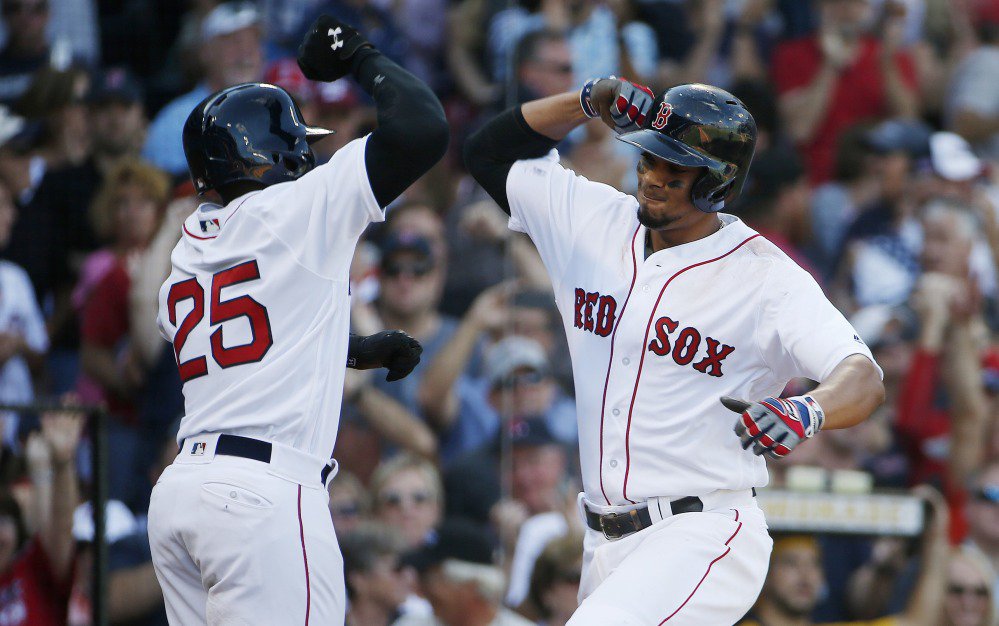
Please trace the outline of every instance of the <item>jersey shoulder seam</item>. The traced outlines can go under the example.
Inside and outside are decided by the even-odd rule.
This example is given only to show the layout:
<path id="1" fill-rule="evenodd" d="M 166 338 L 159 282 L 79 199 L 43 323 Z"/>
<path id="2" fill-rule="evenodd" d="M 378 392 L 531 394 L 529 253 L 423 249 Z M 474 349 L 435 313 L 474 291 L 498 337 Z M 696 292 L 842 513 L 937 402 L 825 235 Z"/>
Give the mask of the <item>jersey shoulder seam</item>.
<path id="1" fill-rule="evenodd" d="M 760 358 L 762 363 L 773 373 L 773 369 L 764 354 L 761 342 L 760 333 L 761 320 L 766 306 L 765 296 L 770 292 L 768 288 L 769 283 L 776 266 L 776 260 L 769 258 L 765 259 L 769 264 L 766 276 L 763 280 L 762 287 L 759 291 L 759 303 L 757 310 L 754 332 L 754 343 L 757 353 Z M 764 257 L 754 252 L 759 259 Z"/>
<path id="2" fill-rule="evenodd" d="M 253 214 L 253 211 L 246 211 L 243 215 L 249 215 L 259 223 L 264 226 L 271 235 L 285 247 L 296 264 L 311 274 L 323 280 L 334 282 L 343 282 L 338 279 L 324 275 L 305 265 L 295 252 L 293 248 L 278 235 L 264 220 Z"/>

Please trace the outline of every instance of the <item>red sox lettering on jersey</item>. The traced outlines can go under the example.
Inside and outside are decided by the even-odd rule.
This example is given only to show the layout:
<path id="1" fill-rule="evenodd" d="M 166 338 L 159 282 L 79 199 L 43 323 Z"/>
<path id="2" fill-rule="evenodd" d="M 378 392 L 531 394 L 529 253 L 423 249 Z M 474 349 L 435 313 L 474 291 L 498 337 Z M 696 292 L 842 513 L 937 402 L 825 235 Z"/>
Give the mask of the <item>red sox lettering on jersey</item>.
<path id="1" fill-rule="evenodd" d="M 734 216 L 719 214 L 724 227 L 704 239 L 645 255 L 646 230 L 637 220 L 637 200 L 606 185 L 591 182 L 561 167 L 554 150 L 547 158 L 515 162 L 506 185 L 511 207 L 510 228 L 531 235 L 551 276 L 571 352 L 576 393 L 582 475 L 587 501 L 604 505 L 626 505 L 654 497 L 677 497 L 764 486 L 768 479 L 764 460 L 741 448 L 731 412 L 719 403 L 718 397 L 762 398 L 780 393 L 790 378 L 804 376 L 821 381 L 849 354 L 871 354 L 842 315 L 830 304 L 815 281 L 776 247 Z M 667 109 L 656 112 L 664 119 L 672 112 Z"/>

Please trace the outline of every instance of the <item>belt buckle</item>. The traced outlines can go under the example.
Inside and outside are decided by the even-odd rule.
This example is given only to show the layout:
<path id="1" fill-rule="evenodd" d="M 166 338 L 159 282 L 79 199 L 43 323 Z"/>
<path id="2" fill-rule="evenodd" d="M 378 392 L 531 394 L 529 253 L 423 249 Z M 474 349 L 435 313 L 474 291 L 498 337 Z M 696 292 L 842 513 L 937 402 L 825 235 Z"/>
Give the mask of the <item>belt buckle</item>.
<path id="1" fill-rule="evenodd" d="M 619 539 L 622 535 L 619 528 L 616 523 L 618 518 L 622 516 L 617 513 L 609 513 L 598 517 L 602 533 L 603 533 L 606 539 Z M 609 528 L 610 522 L 614 522 L 613 527 Z"/>

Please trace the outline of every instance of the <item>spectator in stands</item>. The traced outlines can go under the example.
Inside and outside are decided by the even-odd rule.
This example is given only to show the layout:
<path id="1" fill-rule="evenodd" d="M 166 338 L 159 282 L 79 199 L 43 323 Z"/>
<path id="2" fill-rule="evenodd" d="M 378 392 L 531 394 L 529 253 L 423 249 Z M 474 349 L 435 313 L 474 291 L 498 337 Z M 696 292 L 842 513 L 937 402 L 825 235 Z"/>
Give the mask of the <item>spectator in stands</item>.
<path id="1" fill-rule="evenodd" d="M 564 626 L 578 606 L 577 599 L 581 575 L 583 540 L 581 535 L 571 534 L 552 541 L 546 546 L 534 565 L 530 583 L 529 598 L 520 609 L 530 616 L 537 616 L 545 626 Z"/>
<path id="2" fill-rule="evenodd" d="M 76 68 L 60 70 L 45 66 L 34 74 L 28 88 L 14 104 L 13 111 L 39 124 L 40 130 L 34 149 L 36 160 L 30 184 L 21 194 L 36 189 L 41 177 L 47 169 L 79 164 L 86 158 L 89 152 L 89 135 L 85 98 L 90 90 L 90 78 L 84 70 Z"/>
<path id="3" fill-rule="evenodd" d="M 411 455 L 401 454 L 382 463 L 372 477 L 370 488 L 374 505 L 374 516 L 383 523 L 397 530 L 411 549 L 430 541 L 434 529 L 441 521 L 444 507 L 441 477 L 435 466 L 426 460 Z"/>
<path id="4" fill-rule="evenodd" d="M 747 619 L 741 622 L 740 626 L 808 626 L 813 623 L 811 616 L 822 595 L 825 582 L 821 562 L 822 557 L 818 542 L 814 537 L 805 535 L 789 535 L 775 538 L 769 571 L 760 597 Z M 933 514 L 923 531 L 919 579 L 903 613 L 872 622 L 849 622 L 858 626 L 866 624 L 870 626 L 910 626 L 914 625 L 937 626 L 943 606 L 947 576 L 947 508 L 939 496 L 926 495 L 933 506 Z M 879 573 L 871 567 L 869 574 L 871 581 L 869 587 L 874 593 L 890 587 L 877 577 Z"/>
<path id="5" fill-rule="evenodd" d="M 346 626 L 387 626 L 403 615 L 415 614 L 425 616 L 432 612 L 426 601 L 413 596 L 416 581 L 413 571 L 401 563 L 400 558 L 406 547 L 405 541 L 393 528 L 377 524 L 370 524 L 349 532 L 343 532 L 338 528 L 339 543 L 344 562 L 344 576 L 349 604 L 346 619 Z"/>
<path id="6" fill-rule="evenodd" d="M 334 526 L 338 534 L 350 532 L 358 528 L 367 521 L 370 511 L 369 493 L 356 477 L 349 472 L 340 470 L 334 478 L 330 486 L 330 492 L 329 507 Z"/>
<path id="7" fill-rule="evenodd" d="M 74 387 L 78 373 L 79 332 L 78 307 L 73 306 L 71 294 L 77 282 L 82 258 L 103 245 L 91 224 L 89 208 L 105 176 L 120 159 L 138 156 L 144 140 L 147 122 L 143 105 L 143 92 L 136 79 L 123 68 L 110 68 L 93 76 L 87 97 L 88 113 L 87 120 L 90 150 L 88 158 L 79 164 L 69 164 L 47 171 L 25 212 L 34 215 L 47 215 L 54 225 L 32 243 L 23 243 L 52 260 L 51 279 L 37 285 L 40 298 L 51 299 L 51 310 L 48 316 L 48 325 L 52 338 L 52 350 L 48 363 L 53 393 L 63 393 Z"/>
<path id="8" fill-rule="evenodd" d="M 803 151 L 810 181 L 815 184 L 828 180 L 832 173 L 836 141 L 845 128 L 861 120 L 880 117 L 913 117 L 918 113 L 915 67 L 909 54 L 900 48 L 904 16 L 891 11 L 882 21 L 881 32 L 869 33 L 864 31 L 872 20 L 872 2 L 868 0 L 819 0 L 818 27 L 814 35 L 778 44 L 771 65 L 772 77 L 780 95 L 780 105 L 788 133 Z"/>
<path id="9" fill-rule="evenodd" d="M 205 17 L 201 24 L 201 59 L 205 72 L 204 80 L 191 91 L 174 99 L 159 112 L 151 124 L 143 153 L 145 159 L 177 178 L 185 177 L 188 171 L 181 138 L 183 124 L 192 109 L 200 102 L 213 93 L 231 85 L 259 80 L 263 71 L 263 53 L 261 43 L 260 15 L 251 1 L 221 3 Z"/>
<path id="10" fill-rule="evenodd" d="M 983 555 L 994 572 L 999 572 L 999 461 L 993 460 L 983 466 L 973 479 L 966 510 L 968 525 L 968 545 Z M 999 598 L 999 577 L 993 577 L 991 596 L 994 602 Z"/>
<path id="11" fill-rule="evenodd" d="M 802 162 L 795 152 L 787 148 L 775 147 L 754 156 L 752 173 L 739 206 L 736 211 L 740 218 L 778 247 L 796 263 L 811 274 L 821 285 L 822 277 L 805 255 L 811 244 L 810 235 L 809 211 L 810 191 L 805 178 Z"/>
<path id="12" fill-rule="evenodd" d="M 51 53 L 46 34 L 46 29 L 50 18 L 49 0 L 5 0 L 1 9 L 4 22 L 6 26 L 7 41 L 0 53 L 0 104 L 11 105 L 27 90 L 36 71 L 50 64 Z"/>
<path id="13" fill-rule="evenodd" d="M 983 559 L 982 555 L 966 547 L 954 549 L 950 557 L 948 565 L 947 594 L 940 622 L 941 626 L 993 626 L 996 622 L 996 593 L 995 589 L 997 577 L 995 570 Z"/>
<path id="14" fill-rule="evenodd" d="M 560 32 L 547 29 L 528 33 L 517 43 L 514 60 L 517 82 L 516 102 L 521 103 L 570 91 L 574 85 L 572 54 L 567 38 Z"/>
<path id="15" fill-rule="evenodd" d="M 510 364 L 532 370 L 542 376 L 523 381 L 530 392 L 524 398 L 533 413 L 518 416 L 542 417 L 550 430 L 560 440 L 571 443 L 576 431 L 574 403 L 561 392 L 553 377 L 547 352 L 555 352 L 557 345 L 547 309 L 539 309 L 536 302 L 523 302 L 524 306 L 515 306 L 517 295 L 511 284 L 500 284 L 485 291 L 477 299 L 448 343 L 429 365 L 419 392 L 420 403 L 428 420 L 441 432 L 447 435 L 441 451 L 445 466 L 459 456 L 487 443 L 498 431 L 501 420 L 504 394 L 499 393 L 500 379 L 512 373 L 506 369 Z M 494 362 L 482 373 L 473 368 L 473 358 L 482 341 L 492 355 L 485 358 Z M 500 350 L 488 347 L 509 333 L 520 335 Z"/>
<path id="16" fill-rule="evenodd" d="M 457 521 L 449 521 L 437 528 L 433 541 L 406 556 L 404 561 L 417 570 L 423 594 L 434 608 L 434 617 L 406 617 L 396 622 L 396 626 L 517 626 L 528 626 L 532 623 L 502 606 L 502 600 L 505 583 L 503 572 L 494 562 L 492 545 L 484 531 L 473 524 Z"/>
<path id="17" fill-rule="evenodd" d="M 83 376 L 79 382 L 79 389 L 86 402 L 106 402 L 113 419 L 109 421 L 109 436 L 116 451 L 116 465 L 110 475 L 111 496 L 130 504 L 143 492 L 142 470 L 137 464 L 149 454 L 143 450 L 137 401 L 144 384 L 145 369 L 139 356 L 130 344 L 131 317 L 129 297 L 131 274 L 156 232 L 169 196 L 169 181 L 161 171 L 139 160 L 127 160 L 118 164 L 107 176 L 92 206 L 95 232 L 111 241 L 111 245 L 90 255 L 85 262 L 74 298 L 81 308 L 81 367 Z"/>
<path id="18" fill-rule="evenodd" d="M 34 398 L 34 376 L 41 372 L 44 356 L 49 344 L 45 324 L 27 273 L 19 266 L 9 261 L 0 261 L 0 294 L 4 294 L 0 302 L 0 402 L 8 404 L 30 404 Z M 16 211 L 12 198 L 6 187 L 0 184 L 0 249 L 5 248 L 10 238 Z M 3 421 L 0 427 L 0 443 L 9 449 L 16 450 L 20 447 L 17 439 L 19 419 L 16 413 L 2 413 Z"/>
<path id="19" fill-rule="evenodd" d="M 946 98 L 945 107 L 949 128 L 974 144 L 982 156 L 993 161 L 999 161 L 999 86 L 993 78 L 999 74 L 999 6 L 994 2 L 983 1 L 970 3 L 973 8 L 972 23 L 976 28 L 980 45 L 973 52 L 963 59 L 952 75 Z"/>
<path id="20" fill-rule="evenodd" d="M 57 626 L 65 624 L 72 582 L 74 543 L 72 533 L 73 513 L 77 503 L 77 479 L 74 464 L 83 424 L 82 416 L 73 414 L 52 413 L 41 416 L 41 430 L 30 435 L 26 449 L 26 460 L 33 488 L 34 521 L 38 525 L 34 535 L 28 537 L 20 508 L 10 495 L 0 496 L 0 613 L 13 624 L 29 624 L 41 626 Z"/>

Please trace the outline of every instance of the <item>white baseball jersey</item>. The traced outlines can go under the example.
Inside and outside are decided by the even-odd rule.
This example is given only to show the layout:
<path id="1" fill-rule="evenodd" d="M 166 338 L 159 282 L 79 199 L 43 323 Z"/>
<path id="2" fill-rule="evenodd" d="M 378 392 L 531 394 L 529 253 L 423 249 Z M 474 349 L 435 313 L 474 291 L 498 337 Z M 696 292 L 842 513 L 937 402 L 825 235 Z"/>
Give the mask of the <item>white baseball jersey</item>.
<path id="1" fill-rule="evenodd" d="M 768 480 L 765 460 L 742 448 L 733 428 L 737 416 L 719 403 L 720 395 L 753 400 L 780 393 L 791 377 L 804 376 L 821 382 L 847 356 L 860 353 L 872 359 L 869 349 L 808 274 L 771 243 L 732 215 L 719 214 L 724 227 L 705 238 L 645 256 L 646 229 L 637 222 L 637 200 L 608 186 L 589 181 L 560 166 L 554 150 L 545 158 L 515 162 L 508 176 L 506 190 L 511 208 L 510 229 L 527 233 L 535 243 L 551 277 L 568 340 L 575 381 L 582 477 L 587 500 L 599 504 L 626 505 L 654 497 L 679 497 L 764 486 Z"/>
<path id="2" fill-rule="evenodd" d="M 318 457 L 329 458 L 334 447 L 339 417 L 349 333 L 348 269 L 358 239 L 368 224 L 385 218 L 371 190 L 364 162 L 366 137 L 352 141 L 330 159 L 295 182 L 279 184 L 240 197 L 224 207 L 204 203 L 184 222 L 182 238 L 172 253 L 173 271 L 160 289 L 158 322 L 165 337 L 172 342 L 183 382 L 186 409 L 177 441 L 202 433 L 221 432 L 282 443 Z"/>

